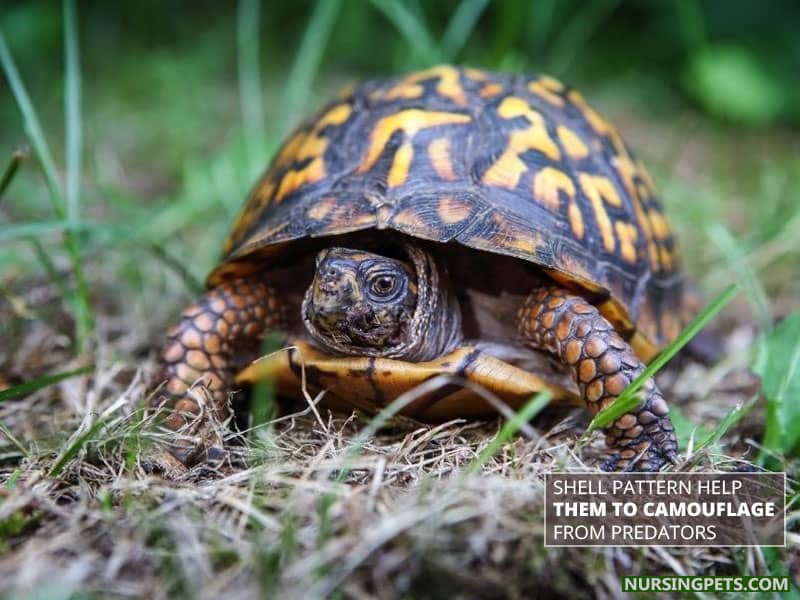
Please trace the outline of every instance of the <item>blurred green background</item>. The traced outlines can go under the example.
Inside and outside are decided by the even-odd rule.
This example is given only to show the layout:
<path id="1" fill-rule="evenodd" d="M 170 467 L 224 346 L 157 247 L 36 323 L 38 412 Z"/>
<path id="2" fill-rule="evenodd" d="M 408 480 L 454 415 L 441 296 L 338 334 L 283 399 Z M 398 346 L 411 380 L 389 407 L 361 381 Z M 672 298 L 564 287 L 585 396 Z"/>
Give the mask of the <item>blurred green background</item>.
<path id="1" fill-rule="evenodd" d="M 615 123 L 653 172 L 680 239 L 688 267 L 699 287 L 710 297 L 734 280 L 744 283 L 750 303 L 741 302 L 738 316 L 769 327 L 774 316 L 789 315 L 800 295 L 798 233 L 800 229 L 800 78 L 800 4 L 791 0 L 746 1 L 487 0 L 335 0 L 238 2 L 77 2 L 73 27 L 65 29 L 64 9 L 59 2 L 5 2 L 0 13 L 0 27 L 7 49 L 33 104 L 54 161 L 55 184 L 62 186 L 66 211 L 59 211 L 32 151 L 0 198 L 0 283 L 14 314 L 2 324 L 12 345 L 22 343 L 26 319 L 42 318 L 69 337 L 75 329 L 69 316 L 80 312 L 81 295 L 88 312 L 133 315 L 153 339 L 193 294 L 218 255 L 225 234 L 255 179 L 288 130 L 342 87 L 366 78 L 447 62 L 511 71 L 549 73 L 579 88 L 597 109 Z M 16 151 L 30 147 L 26 124 L 6 78 L 0 80 L 0 170 Z M 39 282 L 58 282 L 65 302 L 20 307 L 14 298 Z M 65 31 L 72 31 L 78 53 L 70 79 L 65 68 Z M 83 294 L 73 274 L 79 262 L 88 281 Z"/>

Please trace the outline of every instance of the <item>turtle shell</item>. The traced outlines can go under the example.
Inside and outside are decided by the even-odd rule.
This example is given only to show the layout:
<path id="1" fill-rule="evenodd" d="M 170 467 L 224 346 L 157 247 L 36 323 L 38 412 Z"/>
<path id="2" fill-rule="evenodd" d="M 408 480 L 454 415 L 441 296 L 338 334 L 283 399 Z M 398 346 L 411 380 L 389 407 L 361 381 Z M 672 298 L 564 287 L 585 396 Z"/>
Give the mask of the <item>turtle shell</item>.
<path id="1" fill-rule="evenodd" d="M 368 81 L 329 104 L 313 119 L 300 126 L 286 142 L 252 192 L 224 246 L 222 261 L 209 277 L 209 286 L 266 267 L 304 238 L 338 235 L 365 229 L 387 229 L 434 242 L 462 244 L 481 251 L 509 255 L 533 263 L 563 285 L 590 294 L 605 316 L 632 340 L 639 355 L 650 356 L 679 333 L 688 314 L 675 241 L 650 177 L 611 125 L 590 108 L 579 93 L 547 75 L 530 77 L 444 66 L 402 76 Z"/>

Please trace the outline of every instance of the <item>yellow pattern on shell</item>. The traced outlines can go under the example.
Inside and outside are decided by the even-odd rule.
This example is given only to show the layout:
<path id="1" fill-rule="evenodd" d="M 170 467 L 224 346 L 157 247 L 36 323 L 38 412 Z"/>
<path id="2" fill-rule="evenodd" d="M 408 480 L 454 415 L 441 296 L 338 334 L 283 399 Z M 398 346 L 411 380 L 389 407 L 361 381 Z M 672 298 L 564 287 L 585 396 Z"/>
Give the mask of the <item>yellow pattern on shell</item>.
<path id="1" fill-rule="evenodd" d="M 451 143 L 449 138 L 445 137 L 434 139 L 428 146 L 428 154 L 432 165 L 438 176 L 443 179 L 449 181 L 453 181 L 457 180 L 457 176 L 454 170 L 451 158 Z"/>
<path id="2" fill-rule="evenodd" d="M 560 160 L 560 152 L 558 147 L 549 135 L 546 128 L 543 116 L 537 111 L 533 110 L 527 102 L 519 97 L 509 96 L 502 101 L 498 108 L 498 115 L 504 119 L 513 119 L 519 117 L 525 117 L 530 125 L 522 129 L 517 129 L 510 132 L 505 150 L 486 172 L 483 179 L 486 184 L 513 189 L 517 187 L 520 178 L 529 168 L 519 155 L 529 150 L 538 150 L 554 161 Z"/>
<path id="3" fill-rule="evenodd" d="M 471 117 L 465 114 L 450 112 L 427 111 L 415 108 L 404 110 L 385 116 L 375 124 L 370 135 L 370 146 L 356 173 L 363 174 L 372 168 L 384 150 L 388 141 L 396 131 L 402 131 L 407 139 L 412 138 L 420 130 L 441 125 L 452 124 L 463 124 L 471 122 Z"/>

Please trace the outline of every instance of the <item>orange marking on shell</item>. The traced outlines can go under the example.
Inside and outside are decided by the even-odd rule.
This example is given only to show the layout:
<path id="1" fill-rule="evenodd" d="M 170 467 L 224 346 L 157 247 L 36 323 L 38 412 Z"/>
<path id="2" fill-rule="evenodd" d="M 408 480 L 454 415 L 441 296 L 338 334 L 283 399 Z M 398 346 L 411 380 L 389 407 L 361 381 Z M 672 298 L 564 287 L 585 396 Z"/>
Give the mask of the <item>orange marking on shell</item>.
<path id="1" fill-rule="evenodd" d="M 468 78 L 474 81 L 478 82 L 482 82 L 488 80 L 488 74 L 481 70 L 473 68 L 467 67 L 463 69 L 464 75 Z"/>
<path id="2" fill-rule="evenodd" d="M 275 226 L 270 229 L 265 230 L 261 230 L 255 235 L 249 241 L 253 243 L 258 242 L 262 240 L 266 240 L 277 237 L 280 233 L 287 229 L 289 225 L 289 221 L 285 222 L 282 222 Z"/>
<path id="3" fill-rule="evenodd" d="M 419 109 L 407 109 L 385 116 L 376 123 L 370 136 L 370 145 L 365 156 L 356 173 L 362 174 L 368 171 L 379 158 L 391 136 L 397 131 L 403 131 L 407 139 L 412 138 L 419 131 L 426 128 L 450 124 L 463 124 L 468 123 L 472 120 L 468 115 L 460 113 L 431 111 L 427 111 Z"/>
<path id="4" fill-rule="evenodd" d="M 568 97 L 573 104 L 577 107 L 585 119 L 598 135 L 606 136 L 611 142 L 618 154 L 626 154 L 625 147 L 619 135 L 611 125 L 588 105 L 583 97 L 579 92 L 573 90 L 569 92 Z"/>
<path id="5" fill-rule="evenodd" d="M 298 132 L 283 149 L 276 160 L 275 167 L 287 164 L 310 160 L 307 165 L 299 169 L 292 169 L 286 172 L 282 178 L 275 196 L 275 202 L 279 202 L 284 198 L 305 184 L 312 183 L 322 180 L 326 175 L 324 159 L 324 154 L 330 142 L 326 137 L 322 137 L 322 131 L 329 126 L 341 125 L 349 118 L 353 108 L 347 102 L 336 106 L 327 111 L 313 126 L 309 132 Z"/>
<path id="6" fill-rule="evenodd" d="M 649 172 L 646 168 L 641 160 L 636 163 L 637 170 L 649 193 L 647 197 L 653 197 L 656 193 L 656 185 Z"/>
<path id="7" fill-rule="evenodd" d="M 528 168 L 527 164 L 520 158 L 521 154 L 529 150 L 538 150 L 553 160 L 560 160 L 560 151 L 555 143 L 548 134 L 543 117 L 521 98 L 511 96 L 504 99 L 498 107 L 498 114 L 505 119 L 513 119 L 519 117 L 525 117 L 529 123 L 528 127 L 512 131 L 509 135 L 506 148 L 499 158 L 486 172 L 483 179 L 486 184 L 511 189 L 516 188 L 522 175 Z"/>
<path id="8" fill-rule="evenodd" d="M 656 272 L 661 272 L 661 266 L 659 261 L 658 248 L 654 241 L 655 237 L 652 226 L 647 212 L 643 205 L 643 198 L 640 193 L 642 186 L 636 183 L 641 173 L 631 159 L 627 152 L 625 152 L 612 158 L 612 164 L 616 169 L 625 187 L 632 204 L 636 220 L 643 233 L 651 268 Z"/>
<path id="9" fill-rule="evenodd" d="M 332 211 L 336 204 L 336 199 L 332 197 L 327 197 L 322 199 L 308 209 L 307 213 L 308 217 L 314 220 L 320 221 L 326 218 Z"/>
<path id="10" fill-rule="evenodd" d="M 563 90 L 563 84 L 547 76 L 543 76 L 536 80 L 531 81 L 528 85 L 528 90 L 533 94 L 542 98 L 554 106 L 560 108 L 565 104 L 564 99 L 557 93 Z"/>
<path id="11" fill-rule="evenodd" d="M 370 95 L 371 99 L 377 101 L 387 101 L 399 99 L 418 99 L 422 97 L 424 93 L 424 86 L 405 80 L 404 81 L 387 90 L 377 90 Z"/>
<path id="12" fill-rule="evenodd" d="M 351 83 L 342 87 L 337 94 L 337 98 L 343 101 L 349 100 L 353 95 L 355 88 Z"/>
<path id="13" fill-rule="evenodd" d="M 592 206 L 603 241 L 604 249 L 611 254 L 616 246 L 613 226 L 605 207 L 605 201 L 614 206 L 621 206 L 621 200 L 614 187 L 612 182 L 606 177 L 580 173 L 579 180 L 581 186 Z"/>
<path id="14" fill-rule="evenodd" d="M 569 197 L 570 201 L 574 201 L 575 195 L 575 189 L 574 184 L 570 176 L 557 168 L 547 166 L 539 170 L 534 177 L 533 186 L 533 191 L 535 198 L 554 210 L 559 210 L 561 202 L 561 193 L 565 194 Z"/>
<path id="15" fill-rule="evenodd" d="M 411 142 L 407 138 L 398 149 L 394 156 L 393 161 L 388 174 L 387 181 L 387 185 L 389 189 L 402 185 L 407 179 L 413 155 L 413 147 Z"/>
<path id="16" fill-rule="evenodd" d="M 568 205 L 568 217 L 572 231 L 578 239 L 583 239 L 585 232 L 585 225 L 581 211 L 577 203 L 573 201 Z"/>
<path id="17" fill-rule="evenodd" d="M 418 215 L 411 209 L 406 209 L 397 213 L 392 220 L 394 224 L 404 227 L 411 228 L 416 228 L 423 224 Z"/>
<path id="18" fill-rule="evenodd" d="M 431 163 L 438 176 L 445 180 L 452 181 L 457 179 L 457 175 L 455 174 L 451 160 L 451 144 L 449 138 L 444 137 L 433 140 L 428 147 L 428 152 Z"/>
<path id="19" fill-rule="evenodd" d="M 660 211 L 654 209 L 647 212 L 652 228 L 653 233 L 658 240 L 665 240 L 669 238 L 671 234 L 669 225 L 665 217 Z"/>
<path id="20" fill-rule="evenodd" d="M 438 215 L 442 222 L 446 224 L 450 224 L 459 223 L 470 216 L 472 209 L 471 205 L 467 202 L 459 200 L 450 196 L 445 196 L 440 199 L 438 207 Z"/>
<path id="21" fill-rule="evenodd" d="M 667 340 L 674 340 L 679 334 L 683 326 L 680 319 L 676 317 L 673 313 L 667 310 L 661 315 L 661 324 L 664 335 Z"/>
<path id="22" fill-rule="evenodd" d="M 504 246 L 519 250 L 526 254 L 534 254 L 539 246 L 540 244 L 540 238 L 537 236 L 530 235 L 532 236 L 510 237 L 511 238 L 504 236 L 499 238 L 499 242 Z"/>
<path id="23" fill-rule="evenodd" d="M 673 266 L 673 261 L 672 256 L 666 247 L 662 246 L 659 249 L 659 256 L 661 265 L 664 270 L 668 271 L 672 270 Z"/>
<path id="24" fill-rule="evenodd" d="M 623 259 L 629 264 L 635 264 L 637 259 L 637 254 L 636 243 L 638 240 L 638 229 L 631 223 L 620 221 L 615 221 L 615 228 L 617 236 L 620 243 L 620 252 Z"/>
<path id="25" fill-rule="evenodd" d="M 479 93 L 481 98 L 492 98 L 502 93 L 504 89 L 502 85 L 496 82 L 492 82 L 487 84 L 482 87 Z"/>
<path id="26" fill-rule="evenodd" d="M 556 130 L 557 137 L 567 155 L 574 160 L 580 160 L 588 156 L 590 152 L 588 147 L 572 129 L 563 125 L 559 125 Z"/>
<path id="27" fill-rule="evenodd" d="M 421 98 L 424 93 L 424 89 L 421 83 L 432 78 L 439 78 L 435 91 L 440 95 L 451 100 L 460 106 L 467 106 L 467 97 L 460 83 L 460 74 L 458 69 L 445 65 L 440 65 L 410 75 L 388 90 L 375 93 L 376 97 L 383 100 L 406 99 L 414 99 Z"/>
<path id="28" fill-rule="evenodd" d="M 594 194 L 598 195 L 608 204 L 617 208 L 622 207 L 622 201 L 615 185 L 609 178 L 601 175 L 593 175 L 581 172 L 580 177 L 581 184 L 585 192 L 587 188 L 591 188 Z"/>
<path id="29" fill-rule="evenodd" d="M 544 87 L 552 91 L 557 92 L 562 92 L 565 88 L 563 83 L 557 79 L 548 75 L 541 75 L 538 80 Z"/>

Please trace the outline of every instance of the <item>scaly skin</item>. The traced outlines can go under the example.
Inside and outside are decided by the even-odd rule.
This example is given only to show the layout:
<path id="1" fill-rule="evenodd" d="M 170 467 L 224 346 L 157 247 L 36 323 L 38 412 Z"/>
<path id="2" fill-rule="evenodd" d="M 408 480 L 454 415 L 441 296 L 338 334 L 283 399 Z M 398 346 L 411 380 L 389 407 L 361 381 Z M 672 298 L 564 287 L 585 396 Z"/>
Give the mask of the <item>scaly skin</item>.
<path id="1" fill-rule="evenodd" d="M 546 286 L 533 291 L 518 313 L 518 326 L 521 336 L 533 347 L 547 351 L 558 357 L 568 369 L 576 382 L 592 416 L 611 404 L 645 367 L 629 346 L 595 307 L 579 296 L 573 295 L 560 287 Z M 644 401 L 637 409 L 619 418 L 605 430 L 609 457 L 601 466 L 605 470 L 625 470 L 656 471 L 668 461 L 677 462 L 677 441 L 668 414 L 667 403 L 652 378 L 643 385 Z"/>
<path id="2" fill-rule="evenodd" d="M 165 407 L 174 409 L 163 421 L 166 427 L 180 434 L 169 450 L 183 464 L 190 466 L 202 458 L 209 450 L 209 419 L 201 415 L 204 410 L 218 422 L 228 417 L 227 389 L 236 369 L 249 354 L 255 354 L 263 335 L 267 330 L 280 329 L 285 322 L 284 310 L 274 290 L 255 277 L 219 285 L 212 289 L 183 312 L 178 322 L 167 332 L 167 340 L 160 355 L 161 369 L 156 381 L 166 383 L 151 401 L 151 409 Z M 202 409 L 197 400 L 202 394 L 192 395 L 188 388 L 200 383 L 208 393 L 209 404 Z"/>

